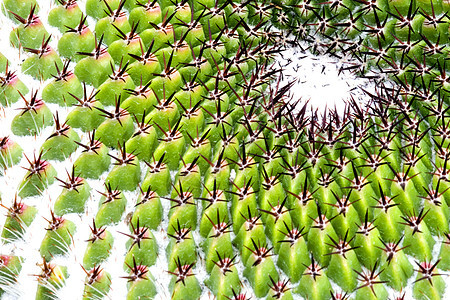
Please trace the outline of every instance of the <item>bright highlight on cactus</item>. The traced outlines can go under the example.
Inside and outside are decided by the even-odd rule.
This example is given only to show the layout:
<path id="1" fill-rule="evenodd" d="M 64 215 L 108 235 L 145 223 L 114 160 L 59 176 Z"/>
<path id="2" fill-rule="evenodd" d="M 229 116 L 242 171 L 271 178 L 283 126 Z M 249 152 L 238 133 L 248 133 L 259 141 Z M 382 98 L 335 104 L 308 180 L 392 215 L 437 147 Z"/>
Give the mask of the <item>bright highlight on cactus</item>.
<path id="1" fill-rule="evenodd" d="M 448 52 L 450 7 L 446 1 L 354 1 L 116 0 L 1 1 L 0 29 L 0 154 L 1 208 L 0 294 L 9 299 L 109 298 L 144 299 L 444 299 L 449 297 L 450 245 L 450 200 L 448 106 L 449 97 Z M 337 74 L 346 91 L 342 95 L 329 70 Z M 313 80 L 313 91 L 304 82 Z"/>

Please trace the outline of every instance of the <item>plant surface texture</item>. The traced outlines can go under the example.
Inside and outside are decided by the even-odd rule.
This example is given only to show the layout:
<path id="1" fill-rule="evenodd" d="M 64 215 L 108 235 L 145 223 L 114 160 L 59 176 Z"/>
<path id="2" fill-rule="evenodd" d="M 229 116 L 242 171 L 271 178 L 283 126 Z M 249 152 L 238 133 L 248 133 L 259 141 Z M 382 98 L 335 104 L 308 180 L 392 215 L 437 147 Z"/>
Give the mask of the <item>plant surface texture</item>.
<path id="1" fill-rule="evenodd" d="M 450 90 L 449 45 L 450 3 L 446 0 L 304 0 L 241 0 L 0 0 L 0 299 L 284 299 L 450 299 L 450 241 Z"/>

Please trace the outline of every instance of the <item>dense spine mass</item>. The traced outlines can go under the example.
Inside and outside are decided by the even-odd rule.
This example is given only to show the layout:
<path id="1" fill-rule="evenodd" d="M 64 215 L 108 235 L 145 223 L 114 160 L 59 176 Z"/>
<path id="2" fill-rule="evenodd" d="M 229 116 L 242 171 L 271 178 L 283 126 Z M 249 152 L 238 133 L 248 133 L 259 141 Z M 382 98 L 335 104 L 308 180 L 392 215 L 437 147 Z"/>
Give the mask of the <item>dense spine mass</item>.
<path id="1" fill-rule="evenodd" d="M 299 295 L 307 299 L 387 299 L 391 295 L 403 300 L 405 289 L 416 299 L 443 299 L 446 277 L 450 268 L 449 210 L 450 200 L 448 106 L 448 71 L 449 9 L 447 1 L 330 1 L 128 0 L 55 1 L 46 25 L 40 20 L 38 1 L 2 1 L 4 14 L 16 24 L 10 35 L 11 45 L 27 57 L 15 71 L 6 57 L 0 54 L 0 102 L 7 110 L 24 101 L 10 125 L 11 135 L 0 138 L 0 166 L 3 177 L 19 163 L 27 171 L 10 206 L 2 205 L 8 213 L 2 231 L 2 243 L 12 247 L 25 238 L 38 213 L 48 220 L 38 250 L 42 260 L 34 262 L 11 253 L 0 253 L 0 292 L 22 295 L 16 288 L 23 264 L 43 266 L 37 278 L 36 299 L 57 299 L 73 272 L 57 258 L 74 259 L 72 253 L 83 251 L 78 271 L 85 275 L 84 287 L 77 298 L 102 299 L 113 293 L 116 272 L 107 261 L 120 256 L 115 265 L 123 268 L 121 281 L 126 281 L 127 299 L 169 298 L 160 291 L 167 289 L 172 299 L 197 299 L 211 295 L 219 299 L 247 300 L 251 297 L 289 300 Z M 277 85 L 281 71 L 272 62 L 286 48 L 299 46 L 334 56 L 345 63 L 341 71 L 352 70 L 375 81 L 379 87 L 366 104 L 350 99 L 342 115 L 332 108 L 321 114 L 292 99 L 292 84 Z M 36 153 L 25 153 L 17 140 L 41 134 L 55 124 L 55 128 Z M 19 78 L 26 74 L 42 84 L 40 91 L 30 90 Z M 151 271 L 162 267 L 170 277 L 163 288 Z M 60 194 L 50 195 L 50 206 L 43 194 L 59 182 Z M 126 237 L 125 252 L 118 255 L 117 239 Z M 61 174 L 51 165 L 66 162 L 66 174 Z M 60 31 L 56 50 L 51 45 L 54 30 Z M 90 228 L 80 242 L 74 238 L 85 226 Z M 199 274 L 207 273 L 208 279 L 203 281 Z M 64 120 L 58 110 L 67 112 Z"/>

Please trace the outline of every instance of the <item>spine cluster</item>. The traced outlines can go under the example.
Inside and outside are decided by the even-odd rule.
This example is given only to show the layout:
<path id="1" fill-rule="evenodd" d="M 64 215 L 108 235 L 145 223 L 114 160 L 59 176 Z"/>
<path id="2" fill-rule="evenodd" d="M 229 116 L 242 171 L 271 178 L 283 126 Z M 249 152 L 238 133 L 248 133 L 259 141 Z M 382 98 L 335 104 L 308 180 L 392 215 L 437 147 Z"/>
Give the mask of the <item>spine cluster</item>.
<path id="1" fill-rule="evenodd" d="M 23 100 L 23 105 L 10 124 L 12 135 L 0 138 L 0 165 L 5 175 L 17 163 L 27 169 L 7 216 L 1 235 L 3 244 L 13 244 L 22 239 L 44 204 L 44 192 L 58 182 L 62 188 L 60 195 L 51 195 L 51 211 L 46 214 L 47 225 L 39 249 L 42 260 L 33 263 L 15 255 L 0 255 L 0 292 L 15 284 L 24 263 L 42 265 L 42 273 L 37 275 L 36 299 L 54 299 L 70 278 L 66 265 L 56 264 L 54 259 L 85 248 L 80 270 L 86 274 L 82 299 L 102 299 L 113 291 L 111 270 L 103 268 L 115 249 L 116 232 L 128 239 L 121 263 L 127 287 L 127 299 L 152 299 L 158 295 L 158 283 L 150 271 L 162 255 L 166 257 L 165 269 L 172 278 L 167 288 L 172 299 L 200 299 L 206 289 L 218 299 L 249 299 L 244 286 L 249 286 L 256 298 L 292 299 L 296 293 L 307 299 L 388 299 L 391 290 L 400 298 L 413 278 L 412 296 L 417 299 L 441 299 L 446 291 L 444 278 L 450 269 L 449 208 L 450 203 L 449 148 L 446 63 L 448 36 L 447 3 L 441 2 L 334 1 L 330 2 L 196 0 L 192 1 L 88 0 L 83 8 L 74 0 L 59 0 L 47 17 L 49 25 L 61 31 L 56 50 L 50 46 L 52 38 L 39 18 L 37 1 L 30 0 L 3 1 L 4 13 L 16 23 L 10 37 L 12 46 L 28 54 L 18 70 L 12 71 L 8 60 L 0 55 L 0 103 L 8 109 Z M 271 64 L 275 55 L 302 40 L 315 51 L 325 51 L 346 60 L 352 57 L 356 64 L 345 68 L 358 70 L 364 75 L 388 74 L 395 84 L 381 86 L 366 104 L 350 101 L 343 115 L 330 109 L 321 115 L 289 100 L 290 85 L 282 86 L 275 84 L 281 71 Z M 25 153 L 15 138 L 38 135 L 51 125 L 55 128 L 36 153 Z M 30 90 L 19 78 L 21 72 L 43 82 L 41 91 Z M 83 245 L 75 244 L 72 238 L 83 225 L 91 227 Z M 155 232 L 162 231 L 169 239 L 164 253 Z M 51 164 L 70 163 L 66 174 L 59 174 Z M 88 215 L 89 225 L 71 221 L 73 215 Z M 202 282 L 194 271 L 204 268 L 209 278 Z M 113 232 L 119 224 L 126 224 L 129 231 Z M 58 110 L 68 110 L 67 119 L 60 119 Z M 99 205 L 92 213 L 87 208 L 92 201 Z M 103 188 L 96 191 L 90 187 L 100 181 Z M 26 204 L 38 198 L 37 206 Z"/>

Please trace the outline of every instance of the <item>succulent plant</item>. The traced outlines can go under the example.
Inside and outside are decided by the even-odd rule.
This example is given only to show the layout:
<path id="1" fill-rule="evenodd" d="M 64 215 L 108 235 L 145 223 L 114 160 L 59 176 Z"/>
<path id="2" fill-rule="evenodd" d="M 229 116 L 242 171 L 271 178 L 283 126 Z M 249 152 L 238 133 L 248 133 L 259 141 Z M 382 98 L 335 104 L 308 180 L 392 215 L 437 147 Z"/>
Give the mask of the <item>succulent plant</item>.
<path id="1" fill-rule="evenodd" d="M 4 32 L 9 41 L 0 47 L 0 183 L 5 186 L 0 205 L 6 210 L 1 234 L 0 291 L 5 297 L 51 299 L 72 295 L 76 298 L 177 299 L 390 299 L 395 296 L 419 299 L 448 299 L 450 260 L 449 92 L 450 80 L 448 73 L 450 6 L 447 1 L 373 1 L 247 0 L 55 0 L 44 18 L 45 1 L 1 1 L 2 15 L 15 25 Z M 314 55 L 314 65 L 322 66 L 319 57 L 332 57 L 340 74 L 349 74 L 368 81 L 367 86 L 357 88 L 366 98 L 349 97 L 341 107 L 317 107 L 317 99 L 308 100 L 299 76 L 315 78 L 316 74 L 302 63 L 303 58 Z M 25 273 L 36 266 L 34 288 Z M 289 77 L 288 68 L 294 63 L 294 77 Z M 315 93 L 319 94 L 322 82 L 315 82 Z"/>

